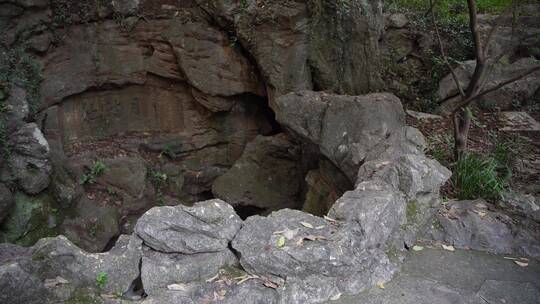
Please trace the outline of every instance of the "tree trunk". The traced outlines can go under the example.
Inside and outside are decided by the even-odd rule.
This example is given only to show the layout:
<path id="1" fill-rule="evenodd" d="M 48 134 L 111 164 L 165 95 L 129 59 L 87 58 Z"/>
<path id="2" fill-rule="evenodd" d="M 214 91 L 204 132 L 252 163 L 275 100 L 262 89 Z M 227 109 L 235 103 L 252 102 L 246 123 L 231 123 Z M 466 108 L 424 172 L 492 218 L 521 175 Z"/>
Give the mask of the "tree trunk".
<path id="1" fill-rule="evenodd" d="M 467 151 L 467 146 L 469 130 L 470 129 L 471 117 L 470 111 L 467 107 L 453 113 L 454 136 L 455 141 L 454 144 L 454 158 L 457 162 L 466 155 Z"/>

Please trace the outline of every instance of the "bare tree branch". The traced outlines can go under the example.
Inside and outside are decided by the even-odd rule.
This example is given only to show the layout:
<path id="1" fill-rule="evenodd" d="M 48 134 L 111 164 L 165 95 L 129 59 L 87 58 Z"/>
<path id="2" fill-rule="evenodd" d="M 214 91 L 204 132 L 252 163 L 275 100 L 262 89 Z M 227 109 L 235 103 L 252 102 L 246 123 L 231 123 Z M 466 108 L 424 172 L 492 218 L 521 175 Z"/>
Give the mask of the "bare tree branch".
<path id="1" fill-rule="evenodd" d="M 481 92 L 474 95 L 466 98 L 456 104 L 455 109 L 451 112 L 455 112 L 461 108 L 468 106 L 472 102 L 477 99 L 483 96 L 499 89 L 509 84 L 519 80 L 535 72 L 540 70 L 540 65 L 537 65 L 514 77 L 509 79 Z"/>
<path id="2" fill-rule="evenodd" d="M 471 32 L 473 38 L 476 61 L 476 66 L 470 81 L 467 89 L 466 96 L 472 96 L 477 94 L 481 89 L 482 80 L 483 80 L 485 72 L 486 62 L 484 54 L 478 26 L 478 22 L 476 4 L 476 0 L 467 0 L 469 13 L 469 24 Z"/>
<path id="3" fill-rule="evenodd" d="M 462 98 L 462 99 L 465 98 L 465 93 L 453 68 L 449 62 L 447 56 L 446 56 L 443 44 L 439 31 L 436 21 L 434 12 L 433 7 L 434 7 L 433 0 L 430 0 L 430 11 L 432 22 L 433 23 L 440 51 L 443 60 L 449 69 L 453 79 L 457 87 Z"/>

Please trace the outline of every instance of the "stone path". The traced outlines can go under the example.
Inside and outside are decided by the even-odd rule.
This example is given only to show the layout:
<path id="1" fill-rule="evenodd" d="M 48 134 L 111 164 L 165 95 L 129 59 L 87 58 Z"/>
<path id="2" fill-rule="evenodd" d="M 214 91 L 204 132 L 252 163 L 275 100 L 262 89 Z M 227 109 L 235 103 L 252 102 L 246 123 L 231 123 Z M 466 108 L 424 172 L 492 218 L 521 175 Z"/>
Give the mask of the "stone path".
<path id="1" fill-rule="evenodd" d="M 328 302 L 330 304 L 451 304 L 540 304 L 540 262 L 530 260 L 528 267 L 520 267 L 511 260 L 506 259 L 502 256 L 472 251 L 457 251 L 453 252 L 427 248 L 418 252 L 412 252 L 406 261 L 402 270 L 393 281 L 386 284 L 385 289 L 374 288 L 356 296 L 342 296 L 339 300 Z"/>

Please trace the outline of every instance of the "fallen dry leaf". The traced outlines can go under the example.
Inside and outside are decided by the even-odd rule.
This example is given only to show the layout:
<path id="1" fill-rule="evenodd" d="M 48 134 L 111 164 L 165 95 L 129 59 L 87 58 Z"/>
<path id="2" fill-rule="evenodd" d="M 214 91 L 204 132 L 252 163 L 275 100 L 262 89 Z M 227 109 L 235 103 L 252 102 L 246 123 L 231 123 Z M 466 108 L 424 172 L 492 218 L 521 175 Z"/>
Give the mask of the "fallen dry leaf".
<path id="1" fill-rule="evenodd" d="M 528 263 L 527 262 L 523 262 L 515 260 L 514 263 L 520 266 L 521 267 L 527 267 L 528 265 Z"/>
<path id="2" fill-rule="evenodd" d="M 453 252 L 455 251 L 455 248 L 454 247 L 450 245 L 446 245 L 442 244 L 442 248 L 445 250 Z"/>
<path id="3" fill-rule="evenodd" d="M 425 248 L 422 246 L 416 245 L 412 247 L 413 251 L 421 251 Z"/>
<path id="4" fill-rule="evenodd" d="M 277 247 L 281 247 L 280 248 L 284 246 L 286 241 L 285 236 L 282 235 L 278 238 L 277 243 Z"/>
<path id="5" fill-rule="evenodd" d="M 44 282 L 44 286 L 47 288 L 52 288 L 58 286 L 58 285 L 67 284 L 70 282 L 59 276 L 55 277 L 57 278 L 51 279 L 46 279 Z"/>
<path id="6" fill-rule="evenodd" d="M 216 276 L 210 278 L 205 281 L 208 283 L 210 283 L 218 279 L 219 278 L 219 274 L 214 275 Z"/>
<path id="7" fill-rule="evenodd" d="M 313 225 L 307 222 L 300 222 L 301 225 L 307 228 L 313 229 L 314 227 Z"/>
<path id="8" fill-rule="evenodd" d="M 335 301 L 339 299 L 340 299 L 342 294 L 341 293 L 337 293 L 337 294 L 331 297 L 330 298 L 331 301 Z"/>
<path id="9" fill-rule="evenodd" d="M 185 291 L 187 290 L 187 286 L 184 284 L 171 284 L 167 286 L 167 289 L 173 291 Z"/>
<path id="10" fill-rule="evenodd" d="M 276 289 L 279 287 L 277 284 L 267 279 L 263 283 L 263 285 L 269 288 Z"/>
<path id="11" fill-rule="evenodd" d="M 384 283 L 383 282 L 379 282 L 378 284 L 377 282 L 377 287 L 381 289 L 385 289 Z"/>

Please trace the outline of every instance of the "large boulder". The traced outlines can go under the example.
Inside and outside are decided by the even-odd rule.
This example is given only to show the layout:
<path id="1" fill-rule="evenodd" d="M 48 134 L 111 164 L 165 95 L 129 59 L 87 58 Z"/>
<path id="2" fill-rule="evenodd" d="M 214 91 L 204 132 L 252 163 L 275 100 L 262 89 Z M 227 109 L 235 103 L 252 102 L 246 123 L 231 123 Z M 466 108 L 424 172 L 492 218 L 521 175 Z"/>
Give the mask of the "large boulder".
<path id="1" fill-rule="evenodd" d="M 42 239 L 31 248 L 24 248 L 0 243 L 0 284 L 3 288 L 3 292 L 0 296 L 2 303 L 81 303 L 90 299 L 99 299 L 98 294 L 123 294 L 131 290 L 140 274 L 139 268 L 141 259 L 142 241 L 135 236 L 122 235 L 110 252 L 95 254 L 87 253 L 77 247 L 63 236 Z"/>
<path id="2" fill-rule="evenodd" d="M 301 172 L 299 166 L 299 148 L 290 141 L 285 134 L 268 137 L 259 136 L 247 145 L 242 156 L 227 173 L 217 178 L 212 186 L 212 190 L 214 195 L 234 206 L 249 206 L 258 208 L 265 211 L 271 211 L 284 208 L 294 208 L 298 206 L 300 192 Z"/>
<path id="3" fill-rule="evenodd" d="M 458 248 L 465 248 L 490 252 L 500 254 L 511 254 L 540 257 L 540 224 L 530 219 L 510 216 L 503 211 L 493 208 L 486 202 L 482 200 L 475 201 L 454 201 L 449 203 L 441 209 L 428 236 L 432 239 L 454 245 Z"/>
<path id="4" fill-rule="evenodd" d="M 311 143 L 319 146 L 320 152 L 325 156 L 347 175 L 353 183 L 356 179 L 358 170 L 370 151 L 393 135 L 401 132 L 404 124 L 404 111 L 398 98 L 393 95 L 385 93 L 379 93 L 360 96 L 349 96 L 333 95 L 320 92 L 303 91 L 288 94 L 275 100 L 276 119 L 295 135 Z"/>
<path id="5" fill-rule="evenodd" d="M 282 286 L 284 297 L 291 300 L 285 303 L 316 303 L 327 300 L 340 292 L 347 293 L 359 292 L 367 286 L 390 279 L 395 269 L 380 249 L 366 249 L 356 240 L 361 229 L 348 223 L 340 224 L 294 210 L 282 209 L 266 217 L 254 216 L 248 218 L 232 243 L 233 248 L 240 253 L 240 263 L 247 272 L 268 278 Z M 295 284 L 308 285 L 311 288 L 298 288 Z M 291 289 L 295 290 L 291 295 Z"/>
<path id="6" fill-rule="evenodd" d="M 87 253 L 76 246 L 63 236 L 43 239 L 33 246 L 31 252 L 32 253 L 30 271 L 39 276 L 42 280 L 60 277 L 68 281 L 72 286 L 83 287 L 98 287 L 104 292 L 112 293 L 125 292 L 129 291 L 132 284 L 140 275 L 139 268 L 142 252 L 142 241 L 136 236 L 122 235 L 110 251 L 103 253 Z M 100 274 L 107 277 L 103 280 L 102 286 L 97 286 L 96 280 Z"/>
<path id="7" fill-rule="evenodd" d="M 13 175 L 21 188 L 29 194 L 37 194 L 47 188 L 50 182 L 50 175 L 52 172 L 52 165 L 49 158 L 49 154 L 50 150 L 47 142 L 38 126 L 34 123 L 29 123 L 22 126 L 10 136 L 8 143 L 10 151 L 8 162 Z"/>
<path id="8" fill-rule="evenodd" d="M 151 209 L 142 216 L 137 223 L 135 229 L 136 233 L 143 239 L 145 244 L 155 250 L 170 253 L 180 253 L 189 254 L 221 251 L 227 248 L 229 243 L 234 237 L 242 225 L 242 221 L 230 205 L 218 199 L 215 199 L 197 203 L 192 207 L 180 205 L 176 206 L 155 207 Z"/>

